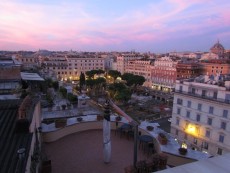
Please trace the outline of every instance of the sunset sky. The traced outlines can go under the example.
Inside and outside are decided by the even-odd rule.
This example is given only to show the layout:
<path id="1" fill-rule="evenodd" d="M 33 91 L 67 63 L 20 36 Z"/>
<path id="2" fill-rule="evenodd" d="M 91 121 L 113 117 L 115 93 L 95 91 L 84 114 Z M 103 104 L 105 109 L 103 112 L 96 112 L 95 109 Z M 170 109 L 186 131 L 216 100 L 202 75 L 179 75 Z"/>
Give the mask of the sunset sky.
<path id="1" fill-rule="evenodd" d="M 0 0 L 0 50 L 36 50 L 40 49 L 55 50 L 97 51 L 130 51 L 132 50 L 144 52 L 148 51 L 152 52 L 163 53 L 173 51 L 208 51 L 213 44 L 219 39 L 221 44 L 227 49 L 230 49 L 230 0 L 80 0 Z"/>

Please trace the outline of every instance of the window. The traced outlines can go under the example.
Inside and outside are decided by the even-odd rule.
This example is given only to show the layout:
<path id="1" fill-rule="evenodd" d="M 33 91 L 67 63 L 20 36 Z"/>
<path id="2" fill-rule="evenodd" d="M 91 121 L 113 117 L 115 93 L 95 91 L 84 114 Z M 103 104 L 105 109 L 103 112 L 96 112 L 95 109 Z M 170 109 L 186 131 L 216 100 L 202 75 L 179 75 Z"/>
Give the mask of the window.
<path id="1" fill-rule="evenodd" d="M 227 118 L 228 114 L 228 110 L 223 110 L 223 117 L 226 118 Z"/>
<path id="2" fill-rule="evenodd" d="M 178 117 L 176 120 L 176 125 L 180 126 L 179 125 L 180 123 L 180 119 Z"/>
<path id="3" fill-rule="evenodd" d="M 220 148 L 218 148 L 217 153 L 218 155 L 222 155 L 223 150 Z"/>
<path id="4" fill-rule="evenodd" d="M 187 140 L 188 136 L 185 132 L 184 139 Z"/>
<path id="5" fill-rule="evenodd" d="M 186 116 L 188 118 L 190 118 L 190 111 L 187 111 Z"/>
<path id="6" fill-rule="evenodd" d="M 225 135 L 221 134 L 219 136 L 219 142 L 223 143 L 224 141 L 224 136 Z"/>
<path id="7" fill-rule="evenodd" d="M 179 92 L 182 92 L 183 91 L 183 87 L 181 86 L 180 85 Z"/>
<path id="8" fill-rule="evenodd" d="M 213 114 L 213 111 L 214 109 L 211 105 L 209 108 L 209 113 L 212 114 Z"/>
<path id="9" fill-rule="evenodd" d="M 197 114 L 196 119 L 197 122 L 201 121 L 200 120 L 200 114 Z"/>
<path id="10" fill-rule="evenodd" d="M 208 129 L 206 129 L 205 136 L 209 138 L 210 136 L 210 130 Z"/>
<path id="11" fill-rule="evenodd" d="M 197 145 L 197 138 L 194 138 L 193 143 Z"/>
<path id="12" fill-rule="evenodd" d="M 226 122 L 221 122 L 221 129 L 224 129 L 225 131 L 226 127 Z"/>
<path id="13" fill-rule="evenodd" d="M 205 97 L 206 95 L 206 90 L 202 90 L 202 97 Z"/>
<path id="14" fill-rule="evenodd" d="M 208 144 L 209 143 L 205 142 L 203 144 L 204 149 L 208 150 Z"/>
<path id="15" fill-rule="evenodd" d="M 177 108 L 177 114 L 180 115 L 181 113 L 181 109 L 179 108 Z"/>
<path id="16" fill-rule="evenodd" d="M 183 100 L 179 98 L 177 100 L 177 104 L 182 105 L 183 104 Z"/>
<path id="17" fill-rule="evenodd" d="M 207 123 L 208 125 L 212 125 L 212 118 L 208 118 Z"/>
<path id="18" fill-rule="evenodd" d="M 191 101 L 188 101 L 187 103 L 187 107 L 190 108 L 191 108 Z"/>
<path id="19" fill-rule="evenodd" d="M 214 92 L 213 94 L 213 98 L 216 99 L 217 99 L 217 92 Z"/>
<path id="20" fill-rule="evenodd" d="M 178 137 L 179 132 L 176 128 L 176 134 Z"/>
<path id="21" fill-rule="evenodd" d="M 199 103 L 198 105 L 198 109 L 200 112 L 202 108 L 202 104 Z"/>
<path id="22" fill-rule="evenodd" d="M 192 94 L 195 94 L 195 88 L 192 88 Z"/>

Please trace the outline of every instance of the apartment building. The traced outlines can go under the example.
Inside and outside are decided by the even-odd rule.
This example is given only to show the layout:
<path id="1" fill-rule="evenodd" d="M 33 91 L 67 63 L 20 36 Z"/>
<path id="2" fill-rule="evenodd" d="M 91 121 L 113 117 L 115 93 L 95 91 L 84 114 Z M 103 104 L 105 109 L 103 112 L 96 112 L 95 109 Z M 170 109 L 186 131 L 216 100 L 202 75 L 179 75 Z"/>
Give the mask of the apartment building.
<path id="1" fill-rule="evenodd" d="M 199 76 L 201 73 L 201 65 L 197 63 L 191 62 L 179 62 L 176 66 L 177 75 L 177 79 L 188 79 L 190 78 Z"/>
<path id="2" fill-rule="evenodd" d="M 81 72 L 86 73 L 84 72 L 96 69 L 100 69 L 104 70 L 105 68 L 105 58 L 98 57 L 90 55 L 91 56 L 75 55 L 62 54 L 58 55 L 55 55 L 47 57 L 45 59 L 43 63 L 46 70 L 52 71 L 56 74 L 58 79 L 67 80 L 67 79 L 74 80 L 78 80 L 81 73 Z"/>
<path id="3" fill-rule="evenodd" d="M 124 74 L 126 72 L 126 68 L 129 60 L 136 60 L 140 59 L 139 60 L 143 58 L 143 56 L 139 54 L 135 54 L 134 53 L 130 54 L 122 54 L 118 56 L 117 57 L 117 71 L 118 71 L 122 74 Z"/>
<path id="4" fill-rule="evenodd" d="M 201 71 L 203 75 L 214 75 L 221 74 L 225 75 L 226 74 L 230 74 L 230 65 L 229 61 L 225 60 L 208 60 L 210 61 L 202 62 L 200 63 L 202 70 L 203 71 Z"/>
<path id="5" fill-rule="evenodd" d="M 125 71 L 127 73 L 132 73 L 132 74 L 141 76 L 145 77 L 146 80 L 144 84 L 145 86 L 149 86 L 150 88 L 151 84 L 151 62 L 153 61 L 149 60 L 129 60 L 127 63 L 127 65 Z"/>
<path id="6" fill-rule="evenodd" d="M 34 57 L 34 52 L 20 52 L 18 53 L 14 56 L 15 59 L 22 64 L 22 68 L 25 69 L 33 69 L 38 67 L 38 59 L 35 55 Z"/>
<path id="7" fill-rule="evenodd" d="M 176 72 L 176 66 L 177 62 L 173 61 L 170 57 L 163 57 L 155 61 L 153 66 L 151 66 L 151 75 L 152 89 L 157 90 L 165 91 L 166 92 L 170 92 L 174 89 L 175 85 L 176 77 L 177 73 Z"/>
<path id="8" fill-rule="evenodd" d="M 8 94 L 12 92 L 12 91 L 20 86 L 21 76 L 20 77 L 21 64 L 14 60 L 10 57 L 1 56 L 0 59 L 0 94 Z"/>
<path id="9" fill-rule="evenodd" d="M 176 86 L 174 95 L 173 108 L 171 127 L 171 133 L 181 142 L 185 142 L 187 146 L 192 148 L 198 150 L 210 153 L 212 155 L 220 155 L 226 153 L 230 151 L 230 75 L 220 76 L 207 76 L 202 75 L 193 79 L 176 80 Z"/>

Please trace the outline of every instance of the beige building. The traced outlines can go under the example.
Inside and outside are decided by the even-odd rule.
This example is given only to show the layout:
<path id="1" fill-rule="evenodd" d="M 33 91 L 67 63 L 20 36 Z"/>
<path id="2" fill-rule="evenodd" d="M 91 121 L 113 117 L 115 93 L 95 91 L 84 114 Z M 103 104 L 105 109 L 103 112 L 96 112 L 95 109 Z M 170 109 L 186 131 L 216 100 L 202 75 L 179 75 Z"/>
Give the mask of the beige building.
<path id="1" fill-rule="evenodd" d="M 132 73 L 132 74 L 141 76 L 145 77 L 146 80 L 144 84 L 146 86 L 151 86 L 151 61 L 149 60 L 129 60 L 127 63 L 127 65 L 125 71 L 127 73 Z"/>
<path id="2" fill-rule="evenodd" d="M 144 57 L 138 54 L 123 54 L 118 56 L 117 57 L 117 71 L 118 71 L 122 74 L 124 74 L 126 72 L 126 68 L 128 64 L 128 61 L 131 60 L 136 60 L 141 59 Z"/>
<path id="3" fill-rule="evenodd" d="M 189 147 L 206 152 L 212 155 L 220 155 L 226 153 L 230 151 L 230 107 L 230 76 L 216 76 L 213 78 L 209 78 L 209 76 L 201 76 L 194 79 L 176 80 L 176 89 L 174 95 L 173 109 L 171 127 L 171 133 L 181 142 L 185 142 Z"/>
<path id="4" fill-rule="evenodd" d="M 86 73 L 84 72 L 92 70 L 96 69 L 96 70 L 100 69 L 105 70 L 105 58 L 100 58 L 95 56 L 91 56 L 71 55 L 64 55 L 60 54 L 62 55 L 57 55 L 49 57 L 46 57 L 43 63 L 44 63 L 44 65 L 47 70 L 55 72 L 55 75 L 56 73 L 58 79 L 66 80 L 68 79 L 73 80 L 78 80 L 81 73 L 81 72 Z"/>

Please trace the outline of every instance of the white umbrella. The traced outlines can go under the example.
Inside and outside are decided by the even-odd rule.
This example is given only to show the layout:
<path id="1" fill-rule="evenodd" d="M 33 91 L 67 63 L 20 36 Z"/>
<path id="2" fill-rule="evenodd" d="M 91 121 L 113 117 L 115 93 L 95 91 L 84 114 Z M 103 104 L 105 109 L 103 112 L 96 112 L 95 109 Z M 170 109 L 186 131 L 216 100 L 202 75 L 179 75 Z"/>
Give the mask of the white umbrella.
<path id="1" fill-rule="evenodd" d="M 105 106 L 104 116 L 103 125 L 103 145 L 104 161 L 105 163 L 109 163 L 111 158 L 111 146 L 110 133 L 111 129 L 110 124 L 110 116 L 109 101 L 106 101 Z"/>

